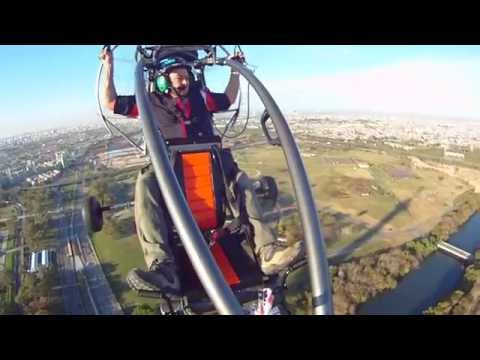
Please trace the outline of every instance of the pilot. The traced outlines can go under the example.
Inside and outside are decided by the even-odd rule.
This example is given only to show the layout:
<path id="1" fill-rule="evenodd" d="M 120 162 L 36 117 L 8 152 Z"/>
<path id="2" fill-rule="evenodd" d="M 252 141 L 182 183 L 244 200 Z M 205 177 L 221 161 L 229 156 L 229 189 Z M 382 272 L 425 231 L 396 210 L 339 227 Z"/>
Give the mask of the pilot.
<path id="1" fill-rule="evenodd" d="M 165 76 L 161 84 L 156 84 L 156 89 L 149 94 L 160 130 L 165 139 L 182 138 L 189 139 L 214 135 L 212 113 L 228 110 L 235 101 L 239 88 L 239 74 L 232 70 L 228 84 L 224 93 L 212 93 L 194 80 L 189 63 L 192 59 L 192 54 L 186 52 L 171 55 L 158 63 Z M 146 270 L 135 268 L 127 274 L 127 281 L 130 287 L 137 291 L 149 291 L 180 295 L 180 286 L 177 267 L 169 240 L 169 232 L 165 214 L 166 208 L 151 164 L 139 171 L 135 189 L 135 218 L 139 240 L 142 248 L 147 268 Z M 287 246 L 284 242 L 276 240 L 274 232 L 265 222 L 253 188 L 252 182 L 244 172 L 239 169 L 229 153 L 222 153 L 222 160 L 229 186 L 237 192 L 235 198 L 244 200 L 243 205 L 249 222 L 253 228 L 255 251 L 263 273 L 267 275 L 273 274 L 285 268 L 293 261 L 299 257 L 302 251 L 302 242 Z M 140 114 L 134 96 L 118 96 L 114 84 L 114 76 L 113 53 L 105 48 L 99 56 L 104 65 L 105 75 L 101 94 L 103 105 L 114 113 L 134 118 Z M 243 54 L 239 53 L 231 58 L 244 63 Z M 238 204 L 230 204 L 232 209 L 239 209 Z"/>

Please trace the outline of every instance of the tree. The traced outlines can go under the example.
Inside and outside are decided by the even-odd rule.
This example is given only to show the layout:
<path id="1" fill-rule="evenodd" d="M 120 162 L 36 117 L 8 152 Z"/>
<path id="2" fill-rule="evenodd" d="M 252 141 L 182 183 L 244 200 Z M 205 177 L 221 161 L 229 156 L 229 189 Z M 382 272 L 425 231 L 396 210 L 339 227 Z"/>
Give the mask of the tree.
<path id="1" fill-rule="evenodd" d="M 0 178 L 0 189 L 3 194 L 5 194 L 1 196 L 5 196 L 6 193 L 8 197 L 7 189 L 8 190 L 12 185 L 11 180 L 7 177 L 4 177 Z M 4 200 L 9 200 L 5 198 Z"/>
<path id="2" fill-rule="evenodd" d="M 475 261 L 479 263 L 480 266 L 480 250 L 476 250 L 474 254 Z"/>
<path id="3" fill-rule="evenodd" d="M 57 281 L 57 273 L 53 270 L 46 270 L 41 273 L 41 278 L 39 278 L 35 275 L 31 274 L 26 274 L 22 281 L 22 285 L 15 300 L 18 304 L 22 306 L 24 314 L 38 315 L 43 314 L 60 314 L 62 311 L 62 302 L 60 298 L 53 295 L 52 289 L 55 285 Z"/>
<path id="4" fill-rule="evenodd" d="M 0 315 L 9 315 L 16 314 L 16 308 L 14 303 L 7 302 L 3 296 L 0 296 Z"/>
<path id="5" fill-rule="evenodd" d="M 42 268 L 44 269 L 40 269 L 38 276 L 39 279 L 36 284 L 36 288 L 37 288 L 39 293 L 46 296 L 50 293 L 52 288 L 54 287 L 57 282 L 56 274 L 54 269 L 50 268 Z"/>
<path id="6" fill-rule="evenodd" d="M 26 274 L 23 278 L 21 286 L 15 299 L 16 303 L 20 305 L 24 306 L 32 301 L 34 297 L 35 280 L 35 276 L 32 274 Z"/>
<path id="7" fill-rule="evenodd" d="M 8 233 L 10 238 L 14 238 L 15 236 L 16 225 L 16 221 L 13 219 L 9 219 L 6 224 Z"/>
<path id="8" fill-rule="evenodd" d="M 15 281 L 13 273 L 10 271 L 0 271 L 0 292 L 5 291 L 8 287 L 13 286 L 13 285 Z"/>
<path id="9" fill-rule="evenodd" d="M 151 306 L 147 304 L 140 304 L 142 305 L 137 305 L 134 309 L 132 313 L 132 315 L 155 315 L 159 313 Z"/>
<path id="10" fill-rule="evenodd" d="M 2 189 L 1 184 L 0 182 L 0 202 L 7 201 L 8 201 L 8 192 Z"/>
<path id="11" fill-rule="evenodd" d="M 38 191 L 34 193 L 33 197 L 31 197 L 30 208 L 33 213 L 36 214 L 37 219 L 42 222 L 46 222 L 46 213 L 45 209 L 50 208 L 52 204 L 52 193 L 50 189 L 45 191 Z"/>
<path id="12" fill-rule="evenodd" d="M 111 217 L 107 218 L 106 217 L 103 227 L 102 232 L 103 232 L 112 237 L 116 239 L 122 237 L 122 234 L 119 228 L 119 224 Z"/>
<path id="13" fill-rule="evenodd" d="M 113 200 L 112 195 L 110 194 L 108 185 L 105 179 L 97 179 L 93 181 L 89 187 L 89 191 L 88 191 L 91 196 L 95 196 L 98 199 L 104 204 L 111 203 Z"/>
<path id="14" fill-rule="evenodd" d="M 49 315 L 49 313 L 47 309 L 42 308 L 40 309 L 36 312 L 35 313 L 34 315 Z"/>
<path id="15" fill-rule="evenodd" d="M 34 250 L 38 249 L 40 247 L 40 243 L 46 234 L 46 226 L 42 226 L 41 224 L 36 222 L 34 218 L 27 218 L 24 229 L 24 236 L 26 245 L 31 249 Z"/>

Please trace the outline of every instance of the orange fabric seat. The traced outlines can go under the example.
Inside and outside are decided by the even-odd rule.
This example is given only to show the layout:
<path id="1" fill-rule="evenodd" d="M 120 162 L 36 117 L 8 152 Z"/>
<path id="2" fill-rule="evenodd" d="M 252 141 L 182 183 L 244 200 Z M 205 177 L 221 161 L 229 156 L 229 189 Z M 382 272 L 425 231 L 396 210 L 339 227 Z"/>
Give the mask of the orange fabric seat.
<path id="1" fill-rule="evenodd" d="M 224 180 L 215 156 L 210 149 L 187 151 L 176 151 L 174 165 L 177 176 L 183 188 L 186 199 L 194 217 L 201 231 L 217 230 L 223 226 L 225 220 L 224 207 Z M 214 241 L 210 245 L 210 250 L 224 277 L 228 284 L 234 289 L 253 283 L 262 282 L 262 275 L 256 264 L 245 252 L 237 236 L 227 236 Z M 179 246 L 176 253 L 176 257 L 182 268 L 182 283 L 185 291 L 191 294 L 204 288 L 201 284 L 183 248 Z M 209 235 L 213 236 L 214 232 Z"/>
<path id="2" fill-rule="evenodd" d="M 215 192 L 213 180 L 213 170 L 211 152 L 197 152 L 195 153 L 184 153 L 180 154 L 182 164 L 184 188 L 186 197 L 195 218 L 201 230 L 208 230 L 217 228 L 218 224 L 217 213 L 217 206 L 215 196 Z"/>

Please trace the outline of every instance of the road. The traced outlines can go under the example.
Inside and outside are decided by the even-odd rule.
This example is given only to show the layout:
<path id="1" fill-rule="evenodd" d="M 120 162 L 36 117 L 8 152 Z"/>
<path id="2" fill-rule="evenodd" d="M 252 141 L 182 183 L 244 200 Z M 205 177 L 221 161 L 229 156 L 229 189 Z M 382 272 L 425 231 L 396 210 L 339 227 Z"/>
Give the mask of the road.
<path id="1" fill-rule="evenodd" d="M 82 177 L 80 185 L 76 185 L 74 193 L 75 204 L 73 209 L 71 225 L 72 237 L 78 250 L 78 263 L 81 270 L 82 274 L 86 280 L 86 285 L 87 294 L 93 306 L 95 314 L 104 315 L 118 315 L 123 314 L 122 308 L 117 300 L 105 275 L 86 228 L 81 215 L 81 207 L 85 195 L 84 180 Z"/>
<path id="2" fill-rule="evenodd" d="M 83 315 L 92 314 L 91 306 L 84 300 L 78 280 L 74 258 L 69 256 L 68 251 L 68 243 L 71 239 L 71 231 L 72 211 L 68 211 L 55 218 L 58 233 L 57 238 L 56 256 L 57 260 L 57 267 L 60 279 L 60 287 L 64 304 L 64 313 L 70 315 Z M 54 200 L 57 207 L 63 206 L 64 201 L 63 194 L 59 189 L 55 190 Z"/>
<path id="3" fill-rule="evenodd" d="M 63 214 L 57 218 L 57 228 L 59 232 L 57 251 L 57 262 L 62 281 L 60 287 L 63 295 L 66 313 L 74 315 L 116 315 L 123 314 L 121 307 L 116 299 L 92 245 L 81 216 L 81 206 L 83 198 L 83 186 L 77 185 L 73 192 L 74 196 L 71 204 L 64 204 L 62 190 L 56 190 L 56 203 L 57 207 L 63 206 L 65 210 Z M 70 240 L 74 256 L 69 256 L 67 247 Z"/>

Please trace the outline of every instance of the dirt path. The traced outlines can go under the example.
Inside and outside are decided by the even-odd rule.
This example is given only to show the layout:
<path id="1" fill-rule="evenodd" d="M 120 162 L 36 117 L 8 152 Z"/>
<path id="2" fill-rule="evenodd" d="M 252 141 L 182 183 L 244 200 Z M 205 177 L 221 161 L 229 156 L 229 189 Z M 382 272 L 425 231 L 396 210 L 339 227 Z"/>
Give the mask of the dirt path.
<path id="1" fill-rule="evenodd" d="M 458 166 L 436 163 L 434 164 L 425 162 L 414 156 L 409 156 L 409 158 L 412 162 L 412 165 L 417 168 L 423 168 L 430 169 L 442 172 L 452 177 L 457 178 L 466 182 L 470 185 L 474 187 L 476 193 L 480 192 L 480 171 L 478 170 Z"/>

